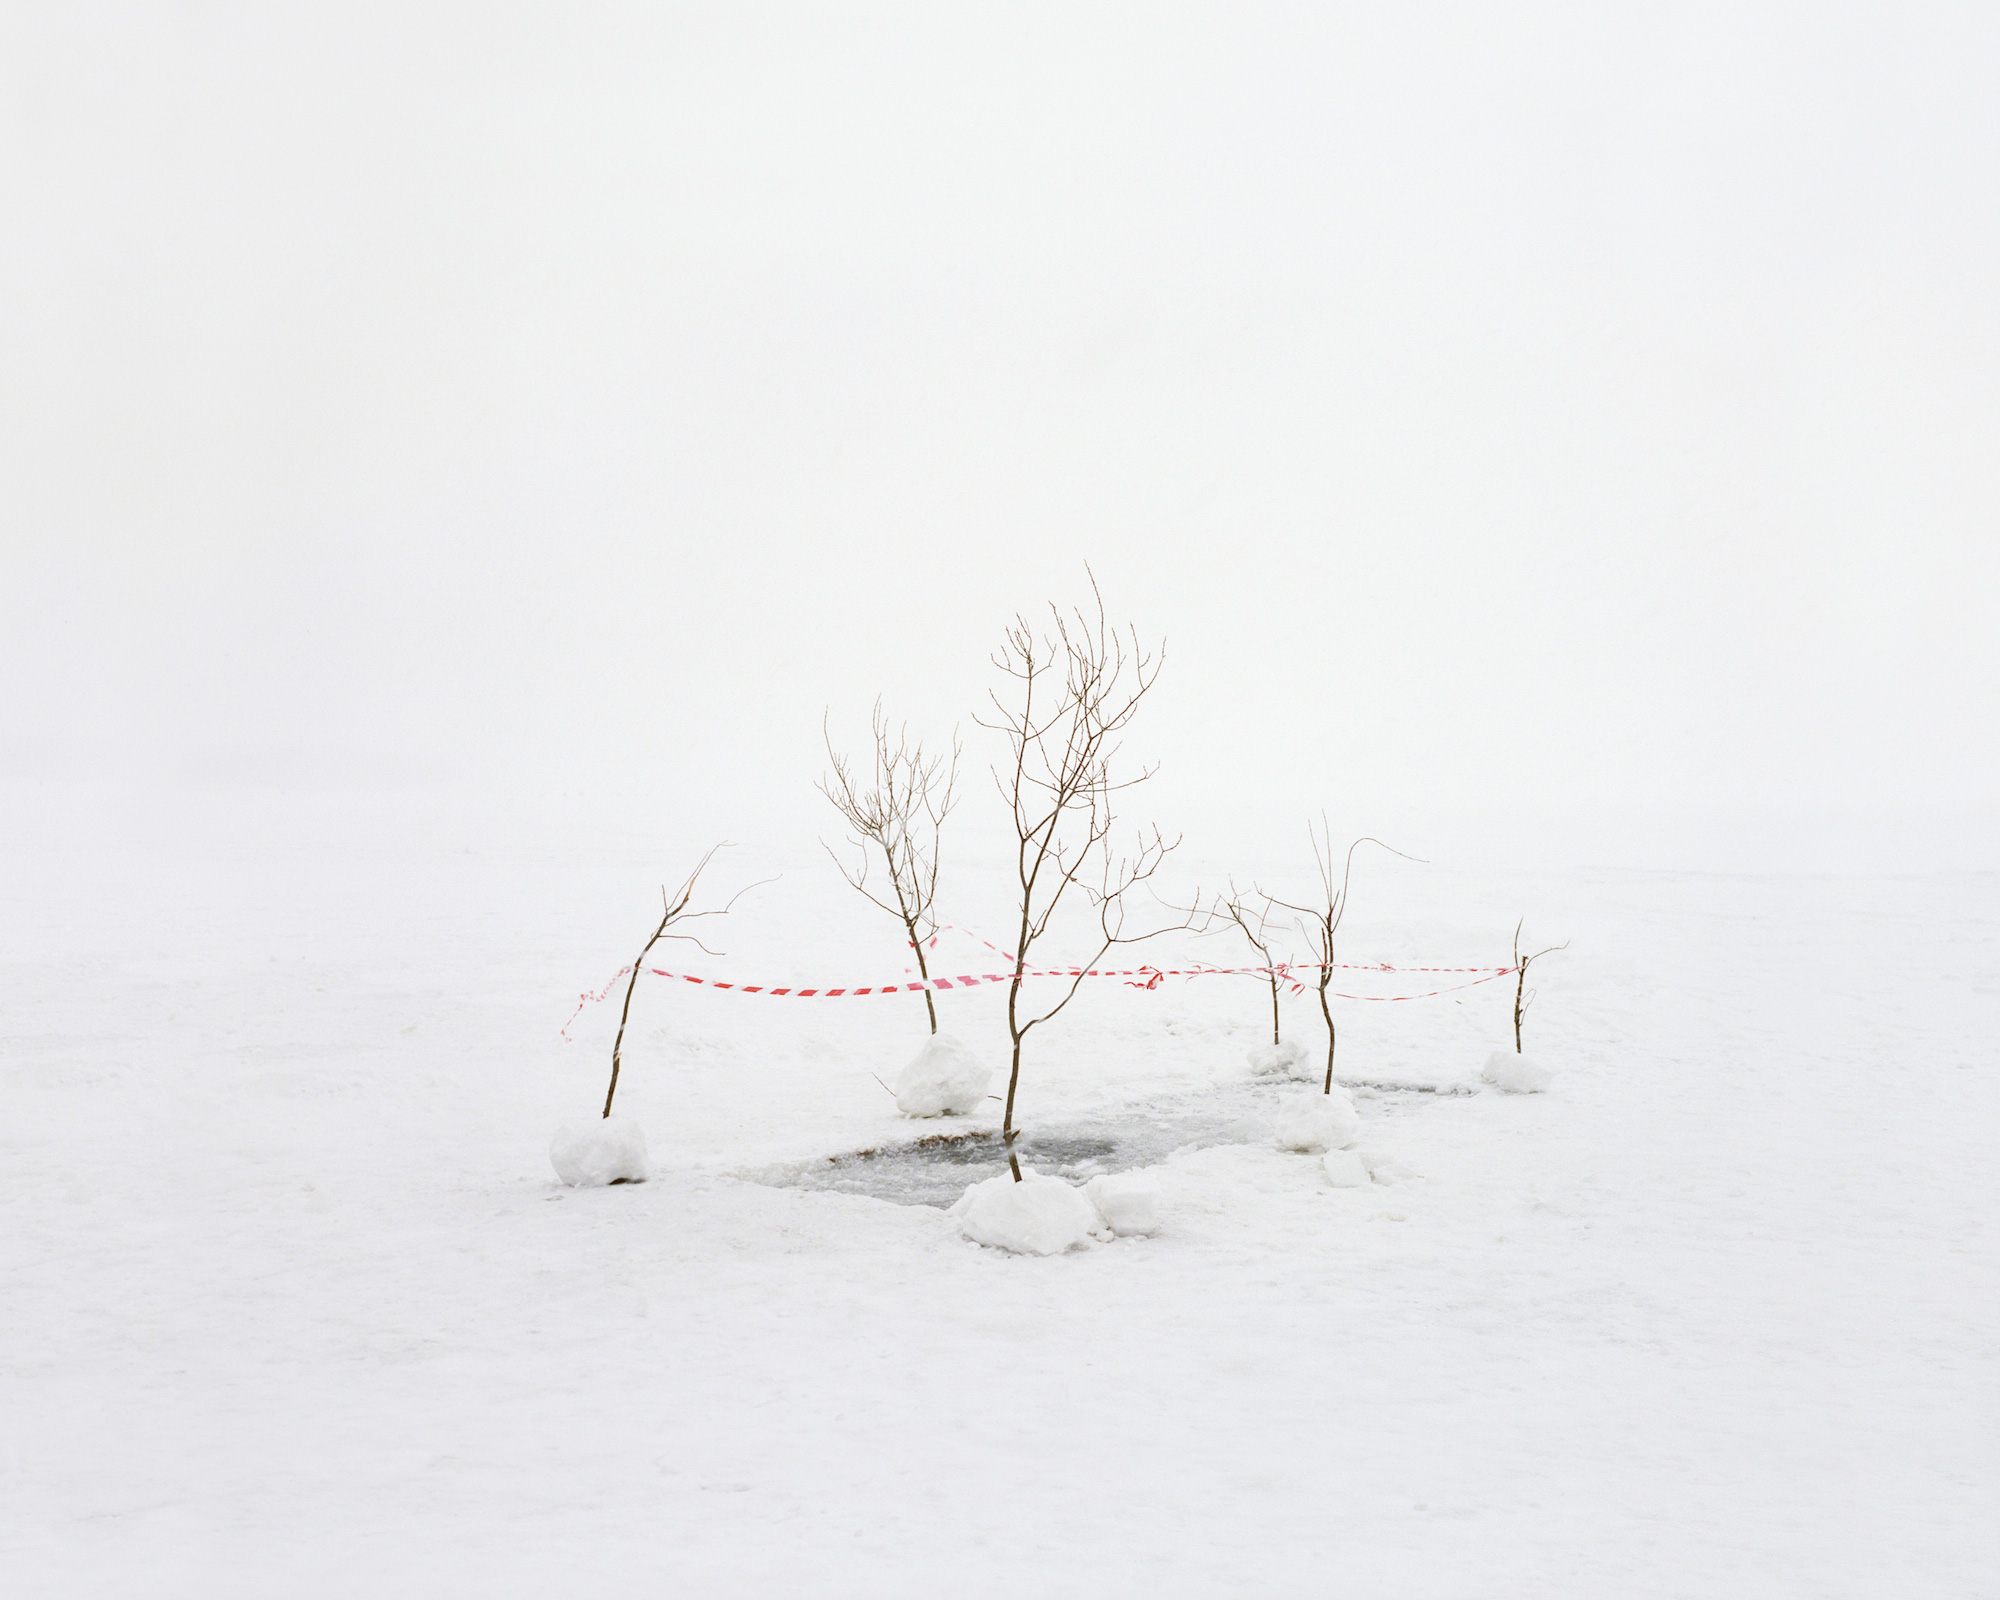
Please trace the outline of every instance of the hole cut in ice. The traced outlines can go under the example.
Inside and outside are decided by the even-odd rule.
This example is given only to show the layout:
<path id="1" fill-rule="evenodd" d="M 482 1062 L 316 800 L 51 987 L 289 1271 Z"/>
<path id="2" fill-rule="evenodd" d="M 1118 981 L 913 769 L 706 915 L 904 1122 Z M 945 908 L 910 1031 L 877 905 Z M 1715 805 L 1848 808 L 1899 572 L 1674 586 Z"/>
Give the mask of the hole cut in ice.
<path id="1" fill-rule="evenodd" d="M 902 1204 L 947 1207 L 956 1202 L 970 1185 L 1007 1171 L 1005 1148 L 997 1128 L 949 1134 L 933 1134 L 916 1140 L 841 1154 L 759 1175 L 774 1185 L 863 1195 Z M 1128 1131 L 1099 1125 L 1045 1125 L 1021 1132 L 1015 1146 L 1023 1165 L 1079 1183 L 1097 1175 L 1155 1164 L 1176 1149 L 1190 1143 L 1247 1142 L 1239 1138 L 1148 1137 L 1149 1130 Z"/>
<path id="2" fill-rule="evenodd" d="M 1285 1094 L 1298 1092 L 1295 1086 L 1253 1081 L 1129 1107 L 1116 1113 L 1036 1122 L 1022 1129 L 1015 1144 L 1023 1164 L 1079 1184 L 1093 1177 L 1156 1165 L 1180 1148 L 1271 1143 Z M 972 1184 L 1006 1171 L 1006 1152 L 997 1127 L 930 1134 L 746 1175 L 773 1186 L 842 1192 L 903 1204 L 949 1208 Z M 1355 1100 L 1364 1117 L 1391 1115 L 1418 1096 L 1453 1091 L 1435 1083 L 1407 1082 L 1356 1088 Z"/>

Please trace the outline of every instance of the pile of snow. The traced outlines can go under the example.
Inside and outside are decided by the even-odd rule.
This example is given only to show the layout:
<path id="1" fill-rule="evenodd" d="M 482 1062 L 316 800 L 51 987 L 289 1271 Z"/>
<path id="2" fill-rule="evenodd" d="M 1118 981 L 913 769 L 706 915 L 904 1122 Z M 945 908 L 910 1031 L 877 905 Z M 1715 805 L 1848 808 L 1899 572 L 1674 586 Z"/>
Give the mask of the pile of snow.
<path id="1" fill-rule="evenodd" d="M 1360 1119 L 1348 1091 L 1336 1086 L 1332 1092 L 1302 1096 L 1282 1107 L 1274 1141 L 1279 1149 L 1309 1153 L 1344 1148 L 1354 1143 L 1360 1132 Z"/>
<path id="2" fill-rule="evenodd" d="M 907 1116 L 921 1118 L 968 1113 L 978 1108 L 985 1098 L 992 1070 L 978 1061 L 960 1042 L 945 1034 L 934 1034 L 897 1078 L 894 1086 L 897 1108 Z"/>
<path id="3" fill-rule="evenodd" d="M 1370 1171 L 1361 1154 L 1351 1149 L 1332 1149 L 1327 1151 L 1323 1159 L 1327 1180 L 1335 1187 L 1365 1187 L 1371 1182 Z"/>
<path id="4" fill-rule="evenodd" d="M 1094 1205 L 1106 1226 L 1118 1236 L 1149 1235 L 1157 1232 L 1160 1226 L 1161 1191 L 1157 1179 L 1147 1171 L 1095 1176 L 1084 1187 L 1084 1193 Z"/>
<path id="5" fill-rule="evenodd" d="M 573 1186 L 594 1186 L 643 1181 L 648 1177 L 647 1151 L 643 1132 L 636 1122 L 621 1115 L 562 1126 L 553 1138 L 549 1156 L 562 1183 Z"/>
<path id="6" fill-rule="evenodd" d="M 1260 1076 L 1276 1076 L 1301 1081 L 1310 1081 L 1321 1077 L 1323 1064 L 1316 1061 L 1304 1043 L 1295 1039 L 1252 1048 L 1247 1057 L 1253 1073 Z"/>
<path id="7" fill-rule="evenodd" d="M 1545 1091 L 1553 1081 L 1553 1072 L 1523 1055 L 1495 1052 L 1489 1055 L 1482 1075 L 1485 1081 L 1507 1092 L 1528 1093 Z"/>
<path id="8" fill-rule="evenodd" d="M 1101 1225 L 1099 1209 L 1084 1192 L 1059 1179 L 1027 1170 L 1019 1183 L 1008 1172 L 971 1186 L 952 1210 L 965 1237 L 981 1244 L 1024 1254 L 1055 1255 L 1081 1243 Z"/>

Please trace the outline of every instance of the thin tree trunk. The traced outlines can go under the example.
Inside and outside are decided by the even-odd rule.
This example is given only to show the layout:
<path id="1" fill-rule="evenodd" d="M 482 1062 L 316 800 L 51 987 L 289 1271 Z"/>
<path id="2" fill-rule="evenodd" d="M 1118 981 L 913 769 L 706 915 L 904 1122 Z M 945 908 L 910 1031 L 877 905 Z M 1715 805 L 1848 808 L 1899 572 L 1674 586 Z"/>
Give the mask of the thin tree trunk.
<path id="1" fill-rule="evenodd" d="M 1520 964 L 1517 973 L 1517 992 L 1514 1007 L 1514 1027 L 1517 1055 L 1522 1054 L 1522 1029 L 1523 999 L 1526 968 L 1525 964 Z"/>
<path id="2" fill-rule="evenodd" d="M 1018 1183 L 1024 1180 L 1015 1149 L 1016 1132 L 1013 1126 L 1013 1115 L 1021 1061 L 1021 1048 L 1025 1032 L 1018 1024 L 1018 1002 L 1029 939 L 1024 893 L 1024 910 L 1017 944 L 1016 967 L 1009 989 L 1007 1021 L 1012 1045 L 1012 1060 L 1003 1113 L 1003 1143 L 1013 1178 Z"/>
<path id="3" fill-rule="evenodd" d="M 1013 1180 L 1018 1183 L 1023 1181 L 1023 1175 L 1015 1149 L 1016 1131 L 1012 1126 L 1015 1098 L 1021 1060 L 1021 1039 L 1018 1035 L 1013 1039 L 1012 1061 L 1003 1117 L 1003 1142 Z M 1012 1007 L 1010 1002 L 1010 1029 L 1012 1026 Z"/>
<path id="4" fill-rule="evenodd" d="M 1514 1026 L 1517 1056 L 1523 1054 L 1522 1028 L 1526 1004 L 1525 987 L 1526 975 L 1533 962 L 1545 956 L 1568 948 L 1568 940 L 1559 946 L 1550 947 L 1523 956 L 1520 947 L 1520 935 L 1525 918 L 1517 925 L 1513 946 L 1514 969 L 1517 974 L 1516 998 L 1514 1004 Z"/>
<path id="5" fill-rule="evenodd" d="M 1319 991 L 1319 998 L 1329 1037 L 1327 1065 L 1323 1094 L 1330 1096 L 1333 1080 L 1336 1044 L 1337 1040 L 1335 1026 L 1328 999 L 1326 982 L 1322 982 Z"/>
<path id="6" fill-rule="evenodd" d="M 637 980 L 646 957 L 663 936 L 678 911 L 670 904 L 660 924 L 634 961 L 613 1050 L 611 1075 L 602 1117 L 609 1119 L 620 1072 L 622 1041 Z"/>
<path id="7" fill-rule="evenodd" d="M 916 952 L 920 976 L 926 984 L 923 993 L 932 1034 L 937 1035 L 938 1025 L 932 992 L 928 986 L 928 972 L 923 943 L 916 925 L 912 922 L 907 924 L 911 942 Z"/>
<path id="8" fill-rule="evenodd" d="M 725 914 L 748 889 L 742 890 L 718 911 L 686 912 L 697 880 L 717 851 L 726 847 L 726 842 L 711 847 L 673 896 L 662 885 L 663 917 L 633 962 L 613 1048 L 610 1079 L 602 1115 L 606 1120 L 610 1117 L 621 1070 L 623 1037 L 627 1027 L 636 983 L 651 949 L 663 938 L 689 939 L 707 953 L 707 946 L 687 934 L 668 934 L 668 928 L 685 914 L 692 918 Z"/>
<path id="9" fill-rule="evenodd" d="M 661 924 L 634 961 L 613 1050 L 611 1076 L 602 1117 L 609 1119 L 619 1077 L 623 1034 L 626 1027 L 636 983 L 646 956 L 665 930 L 672 917 L 668 916 Z"/>
<path id="10" fill-rule="evenodd" d="M 895 858 L 884 845 L 885 858 L 889 861 L 892 886 L 896 896 L 899 913 L 905 924 L 911 946 L 916 952 L 921 977 L 928 983 L 927 963 L 917 921 L 921 908 L 913 912 L 896 871 Z M 934 1036 L 938 1030 L 934 1001 L 931 991 L 927 988 L 923 991 L 931 1032 Z"/>

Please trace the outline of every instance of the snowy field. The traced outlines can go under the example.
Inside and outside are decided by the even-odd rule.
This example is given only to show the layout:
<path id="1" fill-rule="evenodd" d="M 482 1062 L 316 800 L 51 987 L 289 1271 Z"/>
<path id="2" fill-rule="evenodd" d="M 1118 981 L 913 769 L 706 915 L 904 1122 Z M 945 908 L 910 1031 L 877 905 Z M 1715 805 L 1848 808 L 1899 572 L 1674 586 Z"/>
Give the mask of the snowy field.
<path id="1" fill-rule="evenodd" d="M 2000 6 L 1751 5 L 891 4 L 223 5 L 11 5 L 0 30 L 0 1110 L 0 1600 L 1086 1600 L 2000 1600 L 2000 944 L 2000 629 Z M 651 1149 L 647 1182 L 566 1187 L 551 1144 L 602 1107 L 621 995 L 574 1012 L 635 956 L 673 885 L 721 838 L 698 907 L 771 880 L 647 964 L 727 983 L 869 988 L 906 977 L 905 940 L 817 848 L 835 818 L 813 781 L 907 725 L 933 758 L 964 741 L 936 908 L 944 974 L 998 970 L 1010 836 L 990 776 L 1010 722 L 1161 675 L 1071 750 L 1128 824 L 1187 836 L 1151 887 L 1175 905 L 1234 884 L 1314 896 L 1308 819 L 1412 853 L 1358 855 L 1338 989 L 1386 997 L 1543 945 L 1526 1053 L 1555 1072 L 1545 1094 L 1481 1083 L 1511 1033 L 1508 983 L 1338 1009 L 1355 1128 L 1305 1154 L 1281 1085 L 1252 1075 L 1270 996 L 1246 977 L 1093 982 L 1028 1044 L 1018 1112 L 1035 1184 L 989 1189 L 997 1103 L 934 1046 L 957 1163 L 889 1092 L 928 1037 L 919 997 L 768 998 L 643 978 L 617 1098 Z M 1132 675 L 1073 657 L 1030 698 L 1027 632 L 1100 626 Z M 941 994 L 945 1030 L 1003 1069 L 1003 987 Z M 1109 963 L 1251 965 L 1244 943 L 1180 933 Z M 1004 1212 L 1046 1204 L 1076 1249 L 1007 1254 Z M 1285 1043 L 1321 1044 L 1314 997 L 1288 996 Z M 1088 1232 L 1119 1192 L 1159 1229 Z M 1072 927 L 1030 953 L 1057 967 L 1091 954 Z"/>
<path id="2" fill-rule="evenodd" d="M 654 981 L 640 986 L 619 1104 L 645 1124 L 657 1176 L 641 1187 L 562 1189 L 545 1154 L 553 1128 L 599 1104 L 615 1004 L 564 1019 L 644 938 L 653 892 L 711 842 L 653 828 L 526 827 L 478 801 L 37 791 L 10 794 L 4 884 L 4 1352 L 0 1564 L 10 1596 L 533 1595 L 1975 1596 L 1996 1594 L 1995 1393 L 1996 881 L 1992 875 L 1699 874 L 1602 867 L 1377 866 L 1357 888 L 1353 959 L 1497 965 L 1516 917 L 1571 950 L 1547 963 L 1528 1045 L 1560 1072 L 1548 1095 L 1364 1096 L 1369 1139 L 1417 1175 L 1362 1191 L 1329 1189 L 1317 1161 L 1256 1143 L 1211 1144 L 1164 1159 L 1165 1230 L 1037 1260 L 970 1245 L 941 1209 L 754 1181 L 790 1166 L 917 1135 L 878 1086 L 921 1042 L 917 999 L 758 1000 Z M 1242 1098 L 1262 1001 L 1254 984 L 1214 978 L 1144 992 L 1103 983 L 1032 1041 L 1021 1102 L 1026 1125 Z M 900 975 L 894 928 L 844 888 L 806 838 L 788 852 L 745 844 L 714 870 L 718 892 L 781 871 L 708 935 L 727 960 L 677 953 L 660 964 L 772 982 L 864 983 Z M 1430 1001 L 1343 1008 L 1342 1070 L 1465 1081 L 1508 1030 L 1504 983 Z M 999 990 L 944 997 L 945 1025 L 1000 1063 Z M 944 921 L 993 919 L 996 879 L 947 864 Z M 1307 1002 L 1288 1002 L 1288 1026 L 1317 1039 Z"/>

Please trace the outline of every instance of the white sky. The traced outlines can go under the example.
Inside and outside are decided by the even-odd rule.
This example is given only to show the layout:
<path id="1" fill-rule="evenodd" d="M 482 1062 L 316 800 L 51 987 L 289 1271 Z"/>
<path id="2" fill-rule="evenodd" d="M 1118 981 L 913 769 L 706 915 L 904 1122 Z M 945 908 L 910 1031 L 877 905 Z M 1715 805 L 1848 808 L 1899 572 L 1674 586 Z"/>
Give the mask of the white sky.
<path id="1" fill-rule="evenodd" d="M 1080 595 L 1089 560 L 1116 610 L 1169 642 L 1169 671 L 1133 747 L 1166 763 L 1155 797 L 1173 820 L 1251 811 L 1282 824 L 1356 799 L 1959 806 L 2000 794 L 1993 721 L 2000 400 L 2000 11 L 1981 5 L 1232 5 L 12 6 L 0 42 L 0 490 L 5 542 L 0 749 L 12 773 L 295 782 L 449 780 L 701 795 L 717 811 L 813 796 L 822 710 L 858 727 L 873 696 L 944 729 L 984 692 L 986 655 L 1011 610 Z"/>

